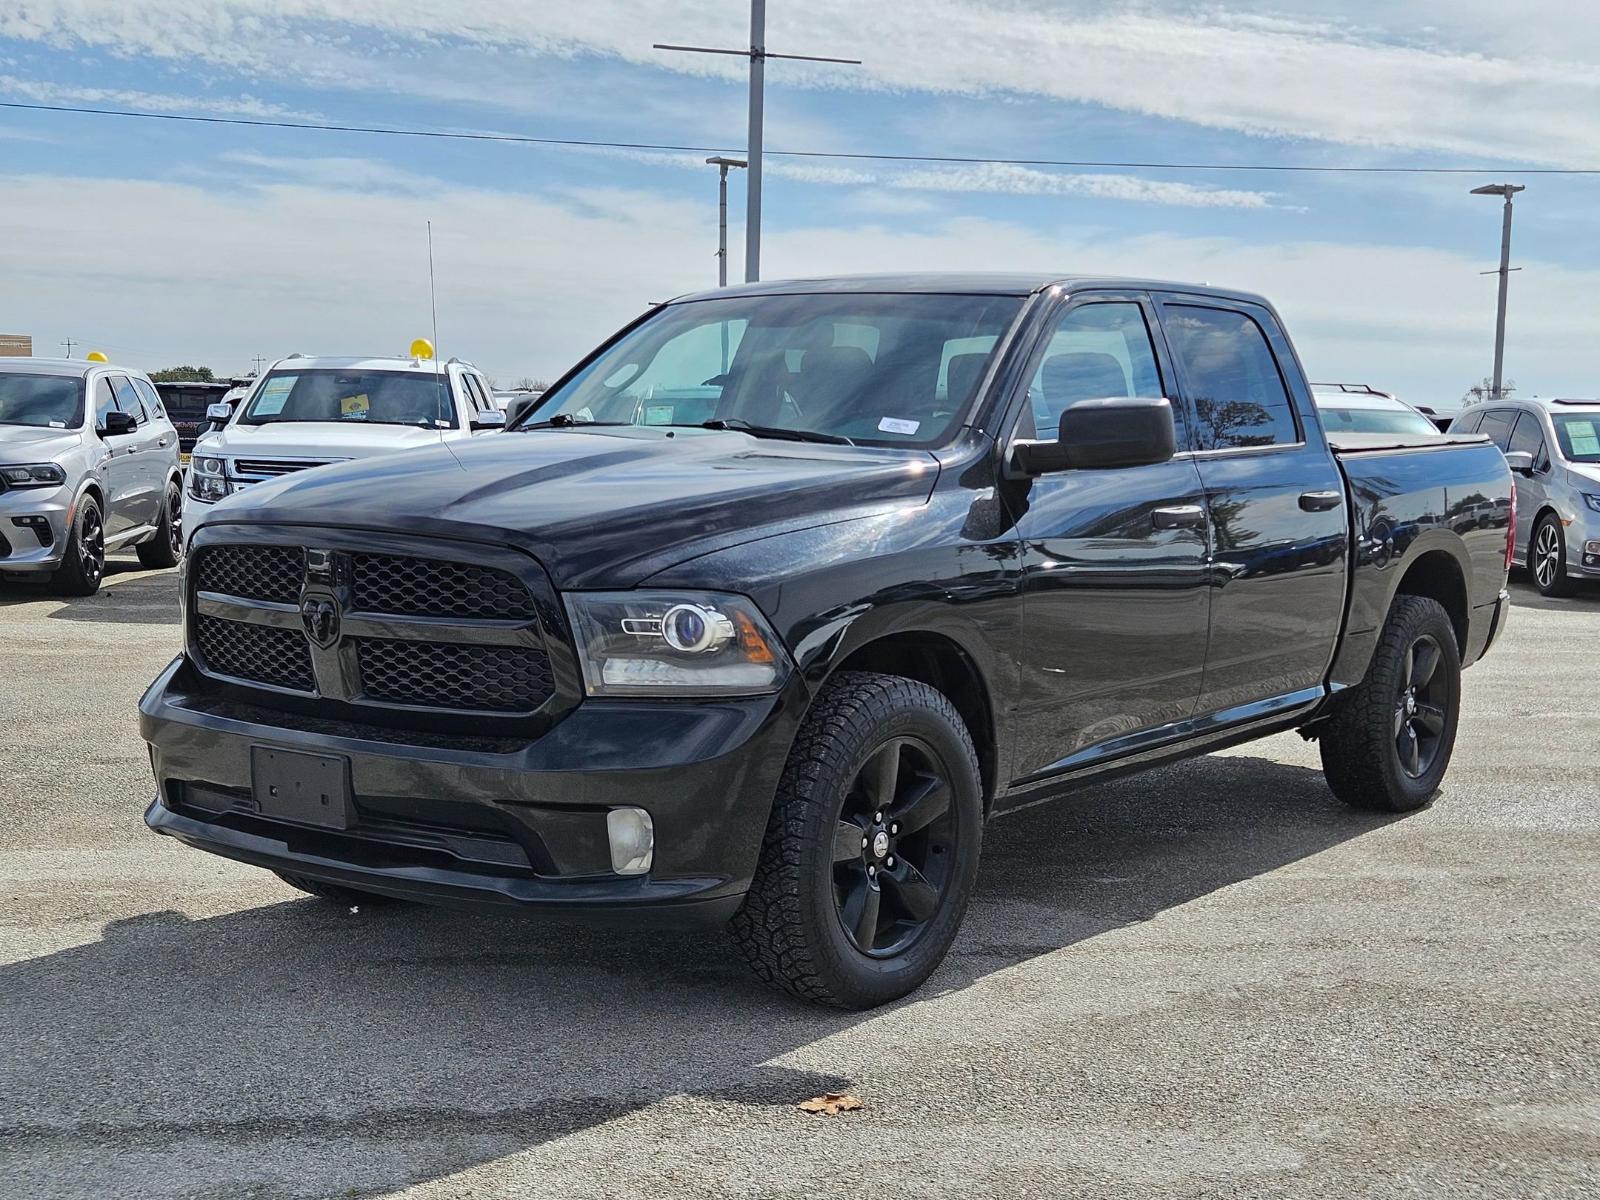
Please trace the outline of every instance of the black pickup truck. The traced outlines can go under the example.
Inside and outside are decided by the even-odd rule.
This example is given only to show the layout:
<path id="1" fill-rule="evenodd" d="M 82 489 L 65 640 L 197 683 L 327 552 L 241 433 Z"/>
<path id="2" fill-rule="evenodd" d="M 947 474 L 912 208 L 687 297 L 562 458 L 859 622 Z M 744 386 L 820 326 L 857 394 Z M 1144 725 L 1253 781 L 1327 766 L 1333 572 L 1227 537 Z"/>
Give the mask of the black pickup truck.
<path id="1" fill-rule="evenodd" d="M 140 703 L 158 786 L 147 824 L 192 846 L 274 870 L 297 888 L 344 903 L 382 898 L 572 911 L 618 919 L 727 922 L 758 975 L 797 994 L 842 1006 L 868 1007 L 905 994 L 930 976 L 953 940 L 972 889 L 986 819 L 1107 777 L 1289 729 L 1318 738 L 1330 788 L 1348 804 L 1403 812 L 1429 803 L 1452 756 L 1462 669 L 1484 654 L 1503 626 L 1514 495 L 1506 460 L 1481 436 L 1324 436 L 1301 365 L 1272 307 L 1260 297 L 1206 287 L 1104 278 L 910 276 L 759 284 L 686 298 L 651 310 L 584 359 L 505 434 L 262 482 L 214 507 L 194 534 L 183 583 L 186 646 Z"/>

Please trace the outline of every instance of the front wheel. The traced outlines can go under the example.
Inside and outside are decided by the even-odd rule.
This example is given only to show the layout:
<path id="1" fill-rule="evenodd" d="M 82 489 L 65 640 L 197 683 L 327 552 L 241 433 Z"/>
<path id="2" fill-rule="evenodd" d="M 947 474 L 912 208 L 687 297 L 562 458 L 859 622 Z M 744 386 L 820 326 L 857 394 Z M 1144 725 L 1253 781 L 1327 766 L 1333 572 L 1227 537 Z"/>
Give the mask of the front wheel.
<path id="1" fill-rule="evenodd" d="M 832 679 L 818 696 L 795 742 L 781 779 L 751 890 L 731 925 L 734 938 L 758 977 L 797 996 L 844 1008 L 865 1009 L 899 998 L 921 985 L 942 961 L 959 928 L 976 875 L 982 824 L 981 781 L 971 734 L 949 700 L 927 684 L 894 676 L 845 671 Z"/>
<path id="2" fill-rule="evenodd" d="M 67 532 L 67 544 L 61 565 L 53 575 L 53 584 L 56 590 L 73 597 L 95 596 L 101 585 L 105 567 L 105 542 L 101 508 L 92 496 L 85 495 L 79 502 L 74 518 Z"/>
<path id="3" fill-rule="evenodd" d="M 1395 600 L 1364 680 L 1339 698 L 1337 711 L 1320 733 L 1320 753 L 1327 781 L 1337 797 L 1353 807 L 1403 813 L 1425 806 L 1436 793 L 1452 755 L 1459 713 L 1461 667 L 1454 628 L 1444 608 L 1436 600 L 1404 594 Z"/>
<path id="4" fill-rule="evenodd" d="M 1554 513 L 1547 513 L 1537 524 L 1530 544 L 1529 565 L 1539 592 L 1548 597 L 1562 597 L 1572 593 L 1573 583 L 1567 573 L 1567 561 L 1564 528 Z"/>

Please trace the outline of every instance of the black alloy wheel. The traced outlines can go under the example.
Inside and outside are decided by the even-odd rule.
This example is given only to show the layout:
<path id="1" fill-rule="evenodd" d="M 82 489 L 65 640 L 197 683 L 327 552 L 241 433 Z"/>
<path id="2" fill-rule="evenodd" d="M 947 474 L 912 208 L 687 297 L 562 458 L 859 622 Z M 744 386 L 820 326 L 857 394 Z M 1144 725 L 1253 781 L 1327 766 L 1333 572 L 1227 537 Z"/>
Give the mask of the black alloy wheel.
<path id="1" fill-rule="evenodd" d="M 1395 741 L 1402 769 L 1413 779 L 1420 779 L 1430 772 L 1437 758 L 1446 726 L 1448 691 L 1438 679 L 1443 652 L 1433 633 L 1424 633 L 1414 641 L 1405 657 L 1394 715 Z"/>
<path id="2" fill-rule="evenodd" d="M 940 908 L 951 876 L 959 830 L 953 814 L 953 791 L 947 770 L 930 746 L 914 737 L 897 737 L 883 744 L 864 762 L 844 798 L 833 842 L 835 908 L 847 936 L 858 951 L 876 958 L 902 953 L 921 937 Z"/>

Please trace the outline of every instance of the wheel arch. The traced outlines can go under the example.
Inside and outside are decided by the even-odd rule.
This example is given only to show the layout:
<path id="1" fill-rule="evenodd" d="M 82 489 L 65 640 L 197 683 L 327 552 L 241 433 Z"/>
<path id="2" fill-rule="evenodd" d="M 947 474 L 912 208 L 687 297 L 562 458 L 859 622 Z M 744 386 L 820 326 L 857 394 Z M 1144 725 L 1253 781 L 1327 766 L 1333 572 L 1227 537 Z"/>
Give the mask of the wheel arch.
<path id="1" fill-rule="evenodd" d="M 1465 572 L 1454 554 L 1441 547 L 1426 551 L 1409 564 L 1397 583 L 1393 599 L 1405 594 L 1433 599 L 1445 609 L 1454 630 L 1459 654 L 1466 656 L 1470 623 L 1470 601 Z"/>

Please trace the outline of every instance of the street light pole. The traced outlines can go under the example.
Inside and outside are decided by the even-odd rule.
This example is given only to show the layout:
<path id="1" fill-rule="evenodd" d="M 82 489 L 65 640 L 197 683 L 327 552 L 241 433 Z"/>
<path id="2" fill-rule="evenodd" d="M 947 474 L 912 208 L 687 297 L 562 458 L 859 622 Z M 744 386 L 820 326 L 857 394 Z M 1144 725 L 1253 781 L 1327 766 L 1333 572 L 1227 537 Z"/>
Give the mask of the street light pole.
<path id="1" fill-rule="evenodd" d="M 656 43 L 655 49 L 747 57 L 750 64 L 749 87 L 749 115 L 747 139 L 747 192 L 745 281 L 755 283 L 760 277 L 762 170 L 764 111 L 764 63 L 769 58 L 859 65 L 861 60 L 768 52 L 764 45 L 765 0 L 751 0 L 751 38 L 748 50 Z"/>
<path id="2" fill-rule="evenodd" d="M 1524 185 L 1501 184 L 1483 186 L 1470 190 L 1473 195 L 1498 195 L 1503 197 L 1503 218 L 1500 264 L 1496 273 L 1499 277 L 1495 344 L 1491 399 L 1497 400 L 1503 398 L 1503 359 L 1508 288 L 1510 245 L 1513 210 L 1513 195 L 1525 189 Z"/>
<path id="3" fill-rule="evenodd" d="M 727 185 L 729 168 L 745 168 L 748 164 L 743 160 L 719 156 L 706 158 L 705 163 L 718 166 L 719 170 L 719 232 L 717 256 L 718 260 L 718 287 L 727 287 Z"/>

